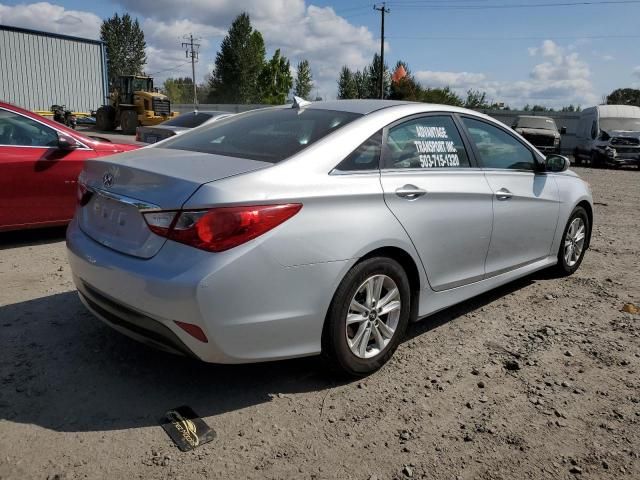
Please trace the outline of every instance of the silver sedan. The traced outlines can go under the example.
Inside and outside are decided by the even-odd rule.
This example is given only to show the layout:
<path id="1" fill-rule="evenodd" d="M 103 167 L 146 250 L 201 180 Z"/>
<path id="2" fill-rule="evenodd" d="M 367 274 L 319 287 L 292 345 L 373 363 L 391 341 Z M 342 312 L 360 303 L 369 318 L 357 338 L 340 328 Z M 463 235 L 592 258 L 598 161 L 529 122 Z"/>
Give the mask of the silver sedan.
<path id="1" fill-rule="evenodd" d="M 92 312 L 115 329 L 155 347 L 218 363 L 245 363 L 321 354 L 337 369 L 351 375 L 364 375 L 381 367 L 392 356 L 410 322 L 541 269 L 552 268 L 564 276 L 577 270 L 589 245 L 593 221 L 592 197 L 589 186 L 570 170 L 567 158 L 553 155 L 546 158 L 512 129 L 478 112 L 440 105 L 370 100 L 321 102 L 258 110 L 230 117 L 145 149 L 87 163 L 79 179 L 78 208 L 67 234 L 69 260 L 81 299 Z"/>
<path id="2" fill-rule="evenodd" d="M 188 132 L 192 129 L 202 126 L 232 115 L 230 112 L 216 111 L 197 111 L 183 113 L 176 117 L 154 126 L 139 126 L 136 130 L 136 140 L 147 143 L 156 143 L 165 139 Z"/>

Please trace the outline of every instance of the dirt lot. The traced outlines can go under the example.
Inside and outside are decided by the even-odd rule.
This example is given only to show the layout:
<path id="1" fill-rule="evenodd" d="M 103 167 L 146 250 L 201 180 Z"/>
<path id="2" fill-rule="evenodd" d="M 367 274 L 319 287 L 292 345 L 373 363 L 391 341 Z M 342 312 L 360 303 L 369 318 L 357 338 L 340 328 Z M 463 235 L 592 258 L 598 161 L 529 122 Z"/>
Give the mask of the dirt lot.
<path id="1" fill-rule="evenodd" d="M 544 272 L 443 312 L 410 328 L 409 336 L 386 368 L 364 380 L 340 384 L 323 372 L 317 359 L 235 367 L 207 365 L 151 350 L 115 333 L 85 312 L 73 289 L 61 230 L 4 235 L 0 243 L 0 478 L 369 478 L 508 479 L 541 478 L 640 478 L 640 316 L 619 311 L 627 301 L 640 305 L 640 171 L 578 170 L 592 185 L 597 208 L 592 247 L 579 271 L 571 278 L 555 279 Z M 187 454 L 177 450 L 157 422 L 168 408 L 189 404 L 217 431 L 218 439 Z"/>

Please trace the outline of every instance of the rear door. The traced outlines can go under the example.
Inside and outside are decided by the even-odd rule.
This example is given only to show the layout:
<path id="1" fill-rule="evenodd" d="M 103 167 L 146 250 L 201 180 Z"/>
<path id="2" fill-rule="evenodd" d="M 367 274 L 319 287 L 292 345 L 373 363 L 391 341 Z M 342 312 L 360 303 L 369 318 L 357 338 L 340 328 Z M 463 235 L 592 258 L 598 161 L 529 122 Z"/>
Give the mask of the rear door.
<path id="1" fill-rule="evenodd" d="M 492 224 L 492 193 L 481 170 L 473 164 L 456 122 L 451 115 L 442 113 L 410 117 L 386 128 L 381 173 L 385 202 L 404 227 L 419 253 L 431 286 L 436 291 L 464 285 L 484 278 L 484 264 L 489 246 Z"/>
<path id="2" fill-rule="evenodd" d="M 76 190 L 76 181 L 85 158 L 96 156 L 92 149 L 81 147 L 71 151 L 58 148 L 58 134 L 56 130 L 42 123 L 12 111 L 0 108 L 0 164 L 2 171 L 0 178 L 0 227 L 55 223 L 71 220 L 75 208 Z"/>
<path id="3" fill-rule="evenodd" d="M 488 277 L 526 265 L 549 256 L 556 228 L 559 210 L 559 194 L 557 185 L 552 175 L 540 171 L 532 151 L 506 129 L 477 118 L 463 117 L 462 121 L 466 128 L 493 195 L 493 229 L 489 251 L 486 260 L 486 272 Z"/>

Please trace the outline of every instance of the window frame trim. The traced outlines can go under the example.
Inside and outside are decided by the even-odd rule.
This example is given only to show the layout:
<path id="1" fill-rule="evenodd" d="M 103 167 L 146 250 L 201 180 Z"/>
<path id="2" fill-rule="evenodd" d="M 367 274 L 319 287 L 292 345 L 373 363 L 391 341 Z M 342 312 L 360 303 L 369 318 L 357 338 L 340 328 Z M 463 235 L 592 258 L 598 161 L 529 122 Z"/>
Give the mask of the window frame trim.
<path id="1" fill-rule="evenodd" d="M 470 144 L 477 162 L 478 168 L 484 171 L 519 172 L 537 174 L 544 173 L 544 161 L 536 152 L 514 135 L 512 131 L 496 122 L 490 121 L 485 118 L 470 114 L 464 113 L 459 115 L 460 123 Z M 534 163 L 534 170 L 522 169 L 514 169 L 494 167 L 488 167 L 483 164 L 482 159 L 463 119 L 468 118 L 494 127 L 508 135 L 530 152 Z"/>
<path id="2" fill-rule="evenodd" d="M 408 115 L 398 119 L 383 127 L 383 136 L 382 140 L 381 153 L 379 161 L 380 172 L 425 172 L 434 171 L 438 172 L 457 171 L 469 171 L 475 168 L 480 168 L 476 160 L 474 151 L 470 149 L 469 141 L 455 112 L 450 112 L 443 110 L 439 110 Z M 420 168 L 385 168 L 385 146 L 387 141 L 389 130 L 399 125 L 419 118 L 432 117 L 435 116 L 445 116 L 451 119 L 458 132 L 469 161 L 469 166 L 461 167 L 442 167 Z"/>

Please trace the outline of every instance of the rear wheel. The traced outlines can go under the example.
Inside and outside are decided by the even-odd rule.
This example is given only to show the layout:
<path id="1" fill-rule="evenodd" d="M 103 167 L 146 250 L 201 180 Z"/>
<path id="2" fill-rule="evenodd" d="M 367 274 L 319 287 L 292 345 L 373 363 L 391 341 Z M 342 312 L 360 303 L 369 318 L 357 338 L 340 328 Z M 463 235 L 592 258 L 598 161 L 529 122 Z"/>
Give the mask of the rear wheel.
<path id="1" fill-rule="evenodd" d="M 593 168 L 600 168 L 602 167 L 602 163 L 599 154 L 596 152 L 592 152 L 590 156 L 590 166 Z"/>
<path id="2" fill-rule="evenodd" d="M 132 110 L 125 110 L 121 112 L 120 123 L 123 134 L 132 135 L 136 133 L 136 129 L 138 125 L 138 116 L 136 111 Z"/>
<path id="3" fill-rule="evenodd" d="M 115 109 L 110 106 L 103 106 L 98 109 L 96 113 L 96 126 L 98 130 L 107 131 L 111 131 L 115 129 Z"/>
<path id="4" fill-rule="evenodd" d="M 409 281 L 403 268 L 394 260 L 384 257 L 376 257 L 364 261 L 356 265 L 345 277 L 336 291 L 326 319 L 323 335 L 323 354 L 332 366 L 344 374 L 351 376 L 363 376 L 375 371 L 384 365 L 393 354 L 403 337 L 409 320 L 411 295 Z"/>
<path id="5" fill-rule="evenodd" d="M 573 211 L 568 221 L 564 231 L 558 254 L 558 262 L 556 266 L 556 270 L 560 275 L 567 276 L 573 274 L 579 267 L 583 259 L 588 243 L 588 238 L 590 231 L 590 227 L 589 218 L 584 208 L 578 206 Z"/>

